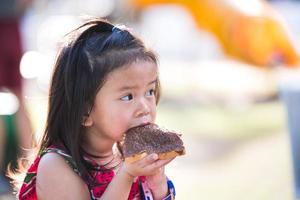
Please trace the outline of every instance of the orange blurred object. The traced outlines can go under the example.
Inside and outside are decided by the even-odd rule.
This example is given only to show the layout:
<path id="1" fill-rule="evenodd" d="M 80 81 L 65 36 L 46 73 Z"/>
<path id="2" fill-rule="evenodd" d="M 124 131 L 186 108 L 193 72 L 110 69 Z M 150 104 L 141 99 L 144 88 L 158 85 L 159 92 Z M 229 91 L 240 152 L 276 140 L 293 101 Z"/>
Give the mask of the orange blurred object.
<path id="1" fill-rule="evenodd" d="M 143 9 L 158 4 L 176 4 L 186 8 L 193 17 L 197 25 L 201 28 L 212 32 L 217 38 L 227 54 L 234 57 L 258 66 L 272 66 L 278 64 L 283 64 L 292 67 L 296 66 L 299 62 L 299 58 L 286 29 L 284 25 L 273 9 L 269 6 L 267 2 L 258 0 L 254 1 L 244 0 L 131 0 L 134 5 L 139 9 Z M 247 12 L 247 5 L 242 5 L 243 1 L 244 3 L 255 2 L 257 9 L 252 12 Z"/>

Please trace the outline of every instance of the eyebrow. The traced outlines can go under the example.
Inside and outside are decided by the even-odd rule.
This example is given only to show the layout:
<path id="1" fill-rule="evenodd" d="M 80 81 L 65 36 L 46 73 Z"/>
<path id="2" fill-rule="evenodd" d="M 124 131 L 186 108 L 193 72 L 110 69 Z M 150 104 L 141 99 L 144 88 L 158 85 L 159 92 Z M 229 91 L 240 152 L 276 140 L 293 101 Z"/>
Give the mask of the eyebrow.
<path id="1" fill-rule="evenodd" d="M 120 88 L 119 91 L 124 91 L 137 88 L 136 86 L 124 86 Z M 151 85 L 155 83 L 157 83 L 158 79 L 157 77 L 156 79 L 148 83 L 147 86 Z"/>

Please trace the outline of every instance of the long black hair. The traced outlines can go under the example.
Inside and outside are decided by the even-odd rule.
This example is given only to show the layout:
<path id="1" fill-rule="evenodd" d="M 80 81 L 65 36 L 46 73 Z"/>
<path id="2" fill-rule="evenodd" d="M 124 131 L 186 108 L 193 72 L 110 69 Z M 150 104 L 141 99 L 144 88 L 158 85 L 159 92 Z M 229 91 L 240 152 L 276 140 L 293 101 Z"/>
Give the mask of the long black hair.
<path id="1" fill-rule="evenodd" d="M 63 144 L 69 152 L 76 164 L 78 169 L 81 174 L 88 174 L 88 167 L 83 158 L 81 144 L 85 130 L 82 124 L 83 117 L 93 108 L 95 96 L 104 83 L 108 74 L 116 69 L 139 60 L 153 62 L 157 65 L 157 57 L 151 50 L 147 49 L 141 40 L 128 31 L 117 27 L 106 21 L 99 19 L 93 19 L 80 26 L 69 34 L 72 39 L 59 52 L 55 65 L 50 88 L 48 113 L 45 131 L 39 149 L 41 151 L 54 144 Z M 156 95 L 157 103 L 159 99 L 159 80 L 157 84 L 158 89 Z"/>

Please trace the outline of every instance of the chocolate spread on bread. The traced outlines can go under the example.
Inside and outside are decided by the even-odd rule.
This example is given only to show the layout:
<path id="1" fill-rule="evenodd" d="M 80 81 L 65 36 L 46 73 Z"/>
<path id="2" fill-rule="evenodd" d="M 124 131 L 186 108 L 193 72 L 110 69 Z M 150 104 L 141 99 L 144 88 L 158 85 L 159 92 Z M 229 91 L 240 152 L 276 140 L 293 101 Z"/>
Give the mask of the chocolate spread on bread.
<path id="1" fill-rule="evenodd" d="M 156 153 L 164 153 L 174 151 L 178 152 L 178 156 L 184 154 L 184 146 L 179 134 L 163 129 L 159 128 L 156 124 L 147 124 L 147 125 L 135 127 L 130 129 L 126 132 L 124 141 L 120 144 L 123 157 L 130 157 L 140 153 L 146 152 L 147 154 Z"/>

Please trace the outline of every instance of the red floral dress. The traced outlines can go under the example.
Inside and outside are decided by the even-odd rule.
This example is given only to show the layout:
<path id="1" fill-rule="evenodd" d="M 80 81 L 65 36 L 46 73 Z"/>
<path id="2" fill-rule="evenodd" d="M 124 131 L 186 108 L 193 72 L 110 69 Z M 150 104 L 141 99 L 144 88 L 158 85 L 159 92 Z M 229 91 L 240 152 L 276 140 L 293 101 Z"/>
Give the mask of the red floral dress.
<path id="1" fill-rule="evenodd" d="M 36 180 L 37 170 L 41 157 L 47 153 L 54 152 L 62 156 L 74 171 L 79 174 L 75 164 L 72 158 L 66 151 L 63 147 L 59 146 L 50 146 L 50 147 L 41 152 L 35 160 L 28 170 L 22 186 L 19 193 L 18 198 L 21 200 L 37 200 L 36 187 Z M 108 170 L 104 168 L 106 170 L 101 170 L 104 166 L 99 166 L 95 161 L 91 159 L 87 159 L 93 166 L 100 170 L 92 171 L 93 176 L 96 180 L 97 186 L 92 187 L 87 183 L 90 192 L 91 200 L 95 200 L 100 198 L 109 184 L 113 178 L 116 173 L 112 170 Z M 146 177 L 138 177 L 132 185 L 128 199 L 129 200 L 140 200 L 139 182 L 144 182 Z"/>

